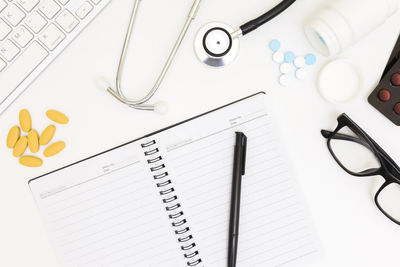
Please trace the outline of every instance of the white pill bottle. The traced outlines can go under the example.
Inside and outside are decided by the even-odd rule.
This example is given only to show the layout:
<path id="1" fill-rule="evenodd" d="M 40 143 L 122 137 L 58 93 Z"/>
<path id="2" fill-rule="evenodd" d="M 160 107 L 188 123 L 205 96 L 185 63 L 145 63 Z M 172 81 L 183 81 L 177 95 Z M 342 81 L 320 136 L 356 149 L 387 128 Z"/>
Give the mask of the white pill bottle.
<path id="1" fill-rule="evenodd" d="M 311 44 L 317 51 L 326 56 L 332 56 L 338 54 L 349 46 L 353 44 L 385 22 L 388 18 L 396 12 L 398 7 L 398 0 L 325 0 L 326 7 L 316 14 L 313 17 L 306 26 L 305 31 L 308 39 Z"/>

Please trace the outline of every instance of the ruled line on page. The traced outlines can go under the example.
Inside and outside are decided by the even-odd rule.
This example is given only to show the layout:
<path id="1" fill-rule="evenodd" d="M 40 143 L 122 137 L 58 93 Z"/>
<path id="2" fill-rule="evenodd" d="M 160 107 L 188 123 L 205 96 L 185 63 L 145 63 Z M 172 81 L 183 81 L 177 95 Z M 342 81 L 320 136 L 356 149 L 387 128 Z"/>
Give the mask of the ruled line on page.
<path id="1" fill-rule="evenodd" d="M 65 254 L 66 255 L 73 253 L 74 253 L 90 246 L 96 243 L 103 243 L 108 245 L 103 248 L 110 246 L 107 242 L 103 242 L 110 238 L 116 237 L 122 234 L 125 234 L 129 232 L 131 232 L 135 229 L 129 228 L 120 231 L 107 236 L 95 240 L 82 246 L 76 247 L 67 251 Z M 132 236 L 130 236 L 123 240 L 135 239 L 148 233 L 151 228 L 151 222 L 156 218 L 151 218 L 151 219 L 136 225 L 134 226 L 139 227 L 146 226 L 148 227 L 143 227 L 143 232 Z M 119 241 L 114 244 L 121 242 Z M 87 253 L 84 254 L 87 255 Z"/>
<path id="2" fill-rule="evenodd" d="M 275 267 L 277 267 L 282 266 L 294 261 L 304 257 L 312 254 L 317 253 L 317 250 L 312 250 L 312 251 L 305 253 L 296 257 L 290 259 L 286 261 L 276 265 Z"/>
<path id="3" fill-rule="evenodd" d="M 260 118 L 268 116 L 268 114 L 264 114 L 254 118 L 253 118 L 250 120 L 246 121 L 242 123 L 236 124 L 235 125 L 213 133 L 209 135 L 203 137 L 192 141 L 187 143 L 180 146 L 177 146 L 173 148 L 166 150 L 169 152 L 180 148 L 197 142 L 208 138 L 223 132 L 236 128 L 240 126 L 251 122 Z"/>
<path id="4" fill-rule="evenodd" d="M 211 175 L 216 173 L 230 171 L 232 168 L 232 159 L 226 159 L 225 161 L 225 158 L 219 160 L 215 162 L 211 162 L 202 166 L 199 166 L 191 171 L 188 171 L 183 174 L 173 174 L 175 175 L 173 176 L 178 178 L 182 176 L 187 173 L 194 173 L 192 172 L 199 173 L 200 168 L 201 169 L 208 168 L 212 165 L 216 166 L 216 168 L 211 169 L 207 172 L 204 174 L 199 175 L 186 180 L 181 183 L 184 184 L 190 184 L 194 186 L 193 180 L 194 181 L 198 180 L 196 179 L 202 177 L 206 175 Z M 279 163 L 267 169 L 271 169 L 284 165 L 284 161 Z M 267 160 L 270 161 L 280 158 L 280 156 L 274 156 Z M 248 169 L 249 169 L 254 166 L 258 166 L 258 164 L 249 164 Z M 249 177 L 251 176 L 251 172 L 250 170 L 250 174 L 245 177 Z M 267 162 L 264 158 L 263 163 Z M 219 165 L 222 163 L 224 165 Z M 257 155 L 255 156 L 259 156 L 261 155 Z"/>
<path id="5" fill-rule="evenodd" d="M 254 254 L 250 257 L 243 259 L 240 260 L 244 262 L 247 260 L 252 259 L 256 256 L 263 254 L 272 250 L 275 250 L 279 248 L 286 247 L 293 244 L 294 242 L 298 241 L 303 240 L 309 237 L 309 235 L 305 235 L 290 240 L 278 245 L 276 245 L 273 247 L 260 253 Z M 312 244 L 308 241 L 309 242 L 304 242 L 300 245 L 287 251 L 286 251 L 268 259 L 261 261 L 264 263 L 273 259 L 277 258 L 290 252 L 292 252 L 305 247 L 309 245 L 311 245 Z"/>
<path id="6" fill-rule="evenodd" d="M 192 152 L 182 154 L 171 159 L 177 167 L 182 166 L 183 163 L 178 161 L 181 159 L 185 159 L 190 155 L 196 154 L 201 151 L 211 148 L 216 147 L 220 147 L 217 145 L 221 145 L 224 144 L 224 147 L 219 151 L 213 153 L 215 153 L 223 151 L 226 149 L 231 148 L 232 150 L 232 142 L 234 139 L 235 138 L 232 136 L 223 139 L 222 141 L 216 142 L 211 145 L 207 144 L 206 146 L 190 151 Z M 252 143 L 260 139 L 268 140 L 265 142 L 259 142 L 255 145 L 250 144 L 248 148 L 249 150 L 252 149 L 257 148 L 257 147 L 274 141 L 274 139 L 270 139 L 265 137 L 270 135 L 273 131 L 269 130 L 268 131 L 253 138 L 252 139 Z M 253 130 L 257 130 L 267 128 L 267 124 Z M 205 155 L 203 154 L 199 154 L 202 156 L 198 157 L 203 159 Z"/>
<path id="7" fill-rule="evenodd" d="M 104 176 L 108 175 L 113 172 L 126 168 L 135 164 L 139 163 L 141 161 L 138 161 L 134 162 L 119 168 L 111 171 L 107 173 L 102 174 L 84 181 L 80 183 L 72 185 L 68 187 L 66 187 L 54 193 L 48 194 L 45 195 L 47 196 L 43 196 L 42 199 L 44 199 L 48 198 L 57 194 L 81 185 L 89 182 L 100 178 Z"/>
<path id="8" fill-rule="evenodd" d="M 96 195 L 94 195 L 88 198 L 77 201 L 75 204 L 64 207 L 61 208 L 63 209 L 58 208 L 53 211 L 49 211 L 48 213 L 51 217 L 52 216 L 56 214 L 75 207 L 81 205 L 83 201 L 84 202 L 90 201 L 96 199 L 100 194 Z M 116 190 L 126 188 L 126 186 L 129 186 L 140 182 L 141 181 L 137 181 L 133 180 L 135 181 L 129 181 L 129 182 L 111 190 L 105 191 L 107 192 L 102 192 L 101 194 L 105 194 L 110 193 Z M 138 175 L 144 172 L 144 170 L 141 171 L 133 174 L 129 174 L 121 177 L 120 179 L 123 179 L 130 178 L 134 175 Z M 75 195 L 75 196 L 84 194 L 87 195 L 89 190 L 85 191 Z M 108 186 L 111 183 L 107 183 Z M 72 197 L 68 199 L 71 200 Z M 114 182 L 116 181 L 111 181 Z M 97 189 L 99 188 L 98 186 Z"/>
<path id="9" fill-rule="evenodd" d="M 146 187 L 144 186 L 140 188 L 136 188 L 128 192 L 114 197 L 110 199 L 108 199 L 101 203 L 97 203 L 97 204 L 84 209 L 78 210 L 72 213 L 66 215 L 62 217 L 57 218 L 51 221 L 54 223 L 56 223 L 60 221 L 64 221 L 67 218 L 69 218 L 77 215 L 83 213 L 87 212 L 96 208 L 98 208 L 104 205 L 104 204 L 108 204 L 114 201 L 115 200 L 117 200 L 124 196 L 129 196 L 138 191 L 138 189 L 142 189 Z M 123 206 L 130 203 L 124 203 L 126 204 L 122 204 L 116 205 L 108 209 L 108 211 L 113 210 L 116 208 Z M 103 211 L 99 212 L 101 213 L 105 212 Z"/>
<path id="10" fill-rule="evenodd" d="M 218 141 L 215 142 L 211 144 L 207 144 L 207 146 L 199 148 L 188 153 L 183 154 L 170 159 L 172 161 L 178 166 L 180 165 L 178 160 L 179 160 L 193 154 L 197 154 L 198 152 L 202 151 L 211 147 L 216 147 L 216 145 L 225 144 L 227 144 L 226 149 L 232 147 L 232 142 L 229 142 L 235 139 L 231 136 L 229 137 L 223 138 L 222 140 Z M 257 140 L 260 138 L 265 139 L 266 136 L 271 136 L 272 132 L 273 131 L 269 130 L 268 131 L 252 138 L 254 140 L 252 141 Z M 266 124 L 261 127 L 259 127 L 255 129 L 253 129 L 253 131 L 262 129 L 266 128 L 267 129 L 268 124 Z M 265 142 L 268 143 L 274 141 L 274 140 L 267 139 L 269 141 Z M 248 150 L 249 149 L 253 148 L 256 146 L 249 146 Z M 260 145 L 263 143 L 259 144 Z"/>
<path id="11" fill-rule="evenodd" d="M 270 216 L 279 212 L 285 211 L 285 209 L 292 208 L 299 205 L 299 203 L 292 203 L 282 208 L 278 208 L 268 213 L 263 215 L 263 217 L 259 217 L 259 219 L 264 219 L 262 218 L 266 217 Z M 220 225 L 220 222 L 218 222 L 212 225 L 207 225 L 207 227 L 202 228 L 198 228 L 199 231 L 209 230 L 210 228 L 214 228 L 219 225 Z M 246 231 L 248 231 L 248 232 L 254 229 L 254 230 L 258 229 L 256 227 L 254 228 Z M 224 214 L 226 218 L 228 218 L 228 216 L 226 216 L 229 213 L 227 212 Z"/>
<path id="12" fill-rule="evenodd" d="M 258 261 L 257 263 L 254 264 L 265 264 L 266 261 L 270 261 L 279 257 L 281 257 L 288 254 L 289 253 L 305 248 L 305 247 L 313 245 L 310 241 L 306 243 L 299 246 L 284 252 L 280 254 L 275 256 L 268 259 L 263 259 L 262 261 Z M 295 258 L 298 259 L 306 256 L 318 252 L 314 249 L 312 249 L 312 250 Z M 286 263 L 281 264 L 283 263 L 276 264 L 275 266 L 281 266 L 288 263 L 289 262 L 284 262 Z M 295 259 L 291 259 L 291 261 L 295 260 Z"/>
<path id="13" fill-rule="evenodd" d="M 132 222 L 136 219 L 141 217 L 141 215 L 136 215 L 139 209 L 135 209 L 137 210 L 129 211 L 130 212 L 125 211 L 113 216 L 101 220 L 101 222 L 98 222 L 68 233 L 61 236 L 56 237 L 58 238 L 62 238 L 66 236 L 70 237 L 72 233 L 73 234 L 76 234 L 75 235 L 92 227 L 114 219 L 116 217 L 118 217 L 122 215 L 135 214 L 135 216 L 128 217 L 128 219 L 123 221 L 116 224 L 112 224 L 102 229 L 79 238 L 80 239 L 71 240 L 60 244 L 61 247 L 67 245 L 67 244 L 79 241 L 82 239 L 87 238 L 91 236 L 96 235 L 103 232 L 107 230 L 113 229 L 127 223 Z M 141 210 L 142 209 L 146 210 L 149 206 L 151 206 L 149 203 L 148 205 L 142 206 Z"/>

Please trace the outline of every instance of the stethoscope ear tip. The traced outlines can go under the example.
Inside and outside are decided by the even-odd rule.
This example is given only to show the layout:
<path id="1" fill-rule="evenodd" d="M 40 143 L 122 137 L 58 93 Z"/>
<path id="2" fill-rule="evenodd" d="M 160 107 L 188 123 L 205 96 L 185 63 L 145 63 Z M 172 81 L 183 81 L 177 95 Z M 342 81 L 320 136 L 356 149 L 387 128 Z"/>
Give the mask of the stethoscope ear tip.
<path id="1" fill-rule="evenodd" d="M 108 80 L 104 77 L 98 77 L 96 80 L 96 86 L 99 90 L 103 91 L 107 91 L 107 90 L 112 87 L 111 86 Z"/>
<path id="2" fill-rule="evenodd" d="M 105 91 L 109 93 L 115 97 L 117 99 L 123 103 L 133 108 L 141 110 L 148 110 L 153 111 L 159 114 L 164 115 L 168 113 L 168 107 L 167 103 L 162 101 L 158 102 L 153 105 L 144 105 L 143 103 L 139 103 L 135 104 L 134 103 L 130 103 L 123 98 L 121 96 L 118 92 L 113 89 L 108 81 L 105 77 L 98 77 L 96 80 L 96 87 L 100 90 L 104 92 Z"/>
<path id="3" fill-rule="evenodd" d="M 158 102 L 154 104 L 154 111 L 159 114 L 164 115 L 166 115 L 168 112 L 168 106 L 166 102 L 160 101 L 162 102 Z"/>

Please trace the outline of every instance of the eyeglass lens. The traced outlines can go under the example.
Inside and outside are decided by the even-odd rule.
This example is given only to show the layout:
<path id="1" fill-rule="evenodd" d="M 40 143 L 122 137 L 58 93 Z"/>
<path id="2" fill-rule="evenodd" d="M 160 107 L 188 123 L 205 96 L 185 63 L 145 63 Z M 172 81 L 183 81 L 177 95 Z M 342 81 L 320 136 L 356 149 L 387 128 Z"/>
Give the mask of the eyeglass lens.
<path id="1" fill-rule="evenodd" d="M 392 183 L 388 185 L 381 191 L 380 191 L 377 197 L 377 203 L 383 211 L 393 219 L 398 222 L 400 222 L 400 185 L 396 183 Z"/>
<path id="2" fill-rule="evenodd" d="M 368 144 L 368 143 L 358 137 L 349 127 L 345 126 L 339 130 L 337 134 L 331 137 L 329 144 L 332 152 L 336 158 L 342 165 L 346 169 L 350 172 L 355 173 L 362 173 L 368 170 L 380 168 L 381 164 L 375 155 L 372 148 Z M 360 143 L 355 142 L 357 141 L 344 140 L 340 135 L 350 136 L 359 141 Z"/>

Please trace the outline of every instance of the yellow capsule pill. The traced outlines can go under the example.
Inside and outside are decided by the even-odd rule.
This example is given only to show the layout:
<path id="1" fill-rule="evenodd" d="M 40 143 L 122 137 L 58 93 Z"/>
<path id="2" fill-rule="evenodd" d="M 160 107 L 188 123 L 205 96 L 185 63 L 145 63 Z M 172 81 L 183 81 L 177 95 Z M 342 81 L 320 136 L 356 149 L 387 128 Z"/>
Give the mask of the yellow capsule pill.
<path id="1" fill-rule="evenodd" d="M 69 121 L 68 117 L 62 113 L 58 111 L 54 110 L 48 110 L 46 113 L 47 117 L 51 120 L 57 123 L 62 124 L 67 124 Z"/>
<path id="2" fill-rule="evenodd" d="M 28 140 L 26 136 L 22 136 L 17 142 L 14 148 L 13 152 L 13 156 L 16 157 L 20 157 L 25 151 L 27 147 L 28 141 Z"/>
<path id="3" fill-rule="evenodd" d="M 39 148 L 39 138 L 38 134 L 36 130 L 31 130 L 28 134 L 28 146 L 31 152 L 34 153 L 38 152 Z"/>
<path id="4" fill-rule="evenodd" d="M 55 155 L 62 151 L 65 147 L 65 143 L 63 141 L 59 141 L 59 142 L 54 143 L 46 148 L 43 153 L 45 157 L 50 157 Z"/>
<path id="5" fill-rule="evenodd" d="M 56 127 L 53 125 L 49 125 L 42 133 L 39 139 L 39 144 L 43 146 L 48 144 L 50 142 L 54 135 L 56 130 Z"/>
<path id="6" fill-rule="evenodd" d="M 10 148 L 14 148 L 16 144 L 20 137 L 20 128 L 17 126 L 15 126 L 11 128 L 7 137 L 7 147 Z"/>
<path id="7" fill-rule="evenodd" d="M 20 124 L 22 131 L 27 132 L 29 132 L 30 131 L 32 126 L 32 122 L 30 114 L 28 110 L 24 109 L 22 110 L 21 110 L 19 114 L 19 118 Z"/>
<path id="8" fill-rule="evenodd" d="M 28 167 L 40 167 L 43 163 L 43 161 L 39 158 L 31 156 L 24 156 L 19 159 L 20 164 L 21 164 Z"/>

